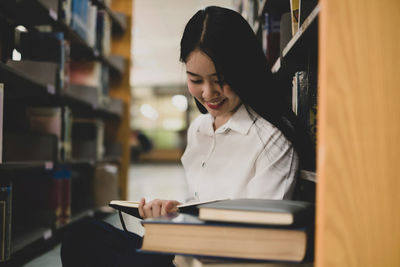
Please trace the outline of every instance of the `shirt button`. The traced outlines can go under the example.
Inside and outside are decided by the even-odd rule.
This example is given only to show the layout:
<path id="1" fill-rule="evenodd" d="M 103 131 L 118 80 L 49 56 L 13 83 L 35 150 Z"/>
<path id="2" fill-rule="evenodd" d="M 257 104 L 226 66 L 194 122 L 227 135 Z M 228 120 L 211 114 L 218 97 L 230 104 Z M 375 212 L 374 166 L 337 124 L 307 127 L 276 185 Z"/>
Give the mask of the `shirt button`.
<path id="1" fill-rule="evenodd" d="M 201 166 L 204 167 L 205 166 L 205 162 L 202 162 Z"/>

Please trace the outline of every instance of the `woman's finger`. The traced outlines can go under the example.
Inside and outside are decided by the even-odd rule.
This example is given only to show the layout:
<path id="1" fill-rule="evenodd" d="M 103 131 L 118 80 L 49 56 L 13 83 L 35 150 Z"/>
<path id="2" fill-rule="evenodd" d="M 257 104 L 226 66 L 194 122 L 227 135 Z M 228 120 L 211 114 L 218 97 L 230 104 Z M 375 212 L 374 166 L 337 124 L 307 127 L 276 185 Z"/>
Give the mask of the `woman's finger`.
<path id="1" fill-rule="evenodd" d="M 161 214 L 161 208 L 163 201 L 159 200 L 155 200 L 152 205 L 152 217 L 159 217 Z"/>
<path id="2" fill-rule="evenodd" d="M 144 206 L 146 203 L 145 198 L 141 198 L 140 200 L 138 209 L 140 217 L 144 219 L 145 217 L 144 210 Z"/>

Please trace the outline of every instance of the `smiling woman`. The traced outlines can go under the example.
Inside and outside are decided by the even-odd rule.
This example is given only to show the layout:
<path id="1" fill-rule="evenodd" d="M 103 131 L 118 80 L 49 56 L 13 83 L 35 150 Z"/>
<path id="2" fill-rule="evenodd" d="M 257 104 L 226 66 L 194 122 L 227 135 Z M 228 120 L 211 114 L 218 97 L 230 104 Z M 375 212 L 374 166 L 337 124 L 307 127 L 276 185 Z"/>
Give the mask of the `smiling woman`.
<path id="1" fill-rule="evenodd" d="M 184 169 L 188 189 L 186 201 L 207 201 L 218 199 L 253 198 L 276 199 L 292 199 L 297 175 L 300 167 L 304 167 L 307 160 L 305 135 L 301 130 L 295 116 L 283 98 L 274 82 L 261 46 L 249 24 L 239 13 L 222 7 L 210 6 L 197 12 L 187 23 L 182 37 L 180 58 L 186 67 L 188 88 L 202 114 L 190 124 L 187 135 L 187 146 L 181 159 Z M 95 222 L 81 227 L 65 241 L 62 251 L 64 266 L 76 266 L 72 259 L 79 258 L 98 266 L 104 266 L 108 262 L 119 262 L 113 266 L 172 266 L 173 257 L 166 255 L 136 253 L 135 249 L 140 247 L 142 240 L 139 236 L 129 233 L 124 233 L 104 223 Z M 150 201 L 141 198 L 138 209 L 140 217 L 144 219 L 168 214 L 177 211 L 179 201 L 155 199 Z M 82 255 L 83 247 L 92 249 L 96 253 Z"/>
<path id="2" fill-rule="evenodd" d="M 229 120 L 229 119 L 237 109 L 241 103 L 241 101 L 237 94 L 233 91 L 229 85 L 219 78 L 216 72 L 214 64 L 208 55 L 199 50 L 197 50 L 191 53 L 186 63 L 187 74 L 188 78 L 187 80 L 189 91 L 207 110 L 214 118 L 214 122 L 213 124 L 214 130 L 218 128 Z"/>

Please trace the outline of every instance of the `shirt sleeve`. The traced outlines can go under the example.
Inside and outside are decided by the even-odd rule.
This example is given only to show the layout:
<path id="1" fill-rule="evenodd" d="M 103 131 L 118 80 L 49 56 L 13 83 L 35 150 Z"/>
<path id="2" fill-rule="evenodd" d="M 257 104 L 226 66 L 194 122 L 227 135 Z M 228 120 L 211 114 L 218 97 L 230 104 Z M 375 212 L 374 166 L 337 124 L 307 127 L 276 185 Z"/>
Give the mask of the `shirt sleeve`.
<path id="1" fill-rule="evenodd" d="M 290 199 L 293 193 L 295 182 L 295 178 L 297 174 L 299 163 L 298 157 L 291 143 L 285 138 L 283 134 L 279 133 L 267 142 L 264 149 L 259 156 L 256 162 L 254 175 L 250 180 L 246 188 L 247 192 L 246 193 L 247 197 L 254 198 L 285 199 Z"/>

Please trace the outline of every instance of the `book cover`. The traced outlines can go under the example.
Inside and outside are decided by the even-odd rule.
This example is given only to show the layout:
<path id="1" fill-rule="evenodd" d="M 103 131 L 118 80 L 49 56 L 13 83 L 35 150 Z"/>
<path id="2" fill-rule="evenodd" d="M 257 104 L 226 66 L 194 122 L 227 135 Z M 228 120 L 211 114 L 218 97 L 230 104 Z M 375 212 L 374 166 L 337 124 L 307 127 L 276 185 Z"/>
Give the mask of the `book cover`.
<path id="1" fill-rule="evenodd" d="M 211 222 L 200 220 L 197 216 L 182 213 L 142 220 L 141 222 L 145 229 L 145 233 L 142 246 L 139 251 L 148 252 L 155 252 L 177 254 L 183 254 L 197 256 L 207 256 L 243 259 L 266 260 L 300 262 L 304 260 L 306 256 L 308 247 L 311 247 L 308 230 L 307 228 L 284 227 L 277 227 L 269 225 L 234 224 L 230 223 Z"/>
<path id="2" fill-rule="evenodd" d="M 254 199 L 232 199 L 207 204 L 199 205 L 199 218 L 203 220 L 237 223 L 261 224 L 272 225 L 304 225 L 314 220 L 314 204 L 309 202 L 289 200 Z"/>
<path id="3" fill-rule="evenodd" d="M 261 261 L 257 260 L 244 260 L 230 259 L 226 259 L 215 257 L 198 257 L 192 256 L 176 255 L 174 260 L 174 264 L 178 267 L 313 267 L 313 263 L 309 262 L 299 263 L 294 264 L 291 262 Z"/>
<path id="4" fill-rule="evenodd" d="M 139 212 L 138 209 L 139 205 L 139 201 L 116 200 L 111 200 L 113 201 L 110 201 L 109 206 L 115 209 L 136 217 L 140 218 Z M 185 203 L 182 204 L 177 206 L 179 210 L 179 212 L 184 213 L 196 215 L 198 214 L 198 206 L 202 204 L 216 202 L 221 201 L 219 200 L 211 200 L 209 201 L 200 201 Z"/>

